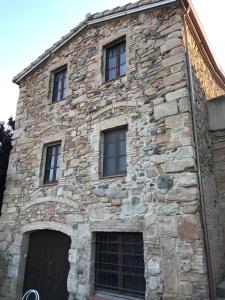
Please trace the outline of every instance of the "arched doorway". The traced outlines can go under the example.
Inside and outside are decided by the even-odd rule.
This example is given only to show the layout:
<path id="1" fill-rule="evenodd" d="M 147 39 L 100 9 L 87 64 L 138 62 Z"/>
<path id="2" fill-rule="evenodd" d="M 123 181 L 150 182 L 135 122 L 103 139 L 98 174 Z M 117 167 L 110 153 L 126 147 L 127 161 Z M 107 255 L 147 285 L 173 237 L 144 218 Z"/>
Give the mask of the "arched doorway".
<path id="1" fill-rule="evenodd" d="M 52 230 L 41 230 L 30 233 L 30 237 L 24 281 L 23 293 L 30 289 L 34 289 L 38 291 L 40 295 L 40 299 L 49 300 L 68 300 L 67 279 L 69 270 L 68 253 L 71 241 L 69 236 L 60 232 Z"/>

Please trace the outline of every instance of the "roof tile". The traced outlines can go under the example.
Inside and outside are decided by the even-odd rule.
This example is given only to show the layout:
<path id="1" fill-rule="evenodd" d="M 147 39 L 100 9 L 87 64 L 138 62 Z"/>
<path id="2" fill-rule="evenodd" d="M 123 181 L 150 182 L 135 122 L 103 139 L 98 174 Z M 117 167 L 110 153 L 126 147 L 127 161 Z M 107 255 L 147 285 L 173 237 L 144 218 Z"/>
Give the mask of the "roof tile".
<path id="1" fill-rule="evenodd" d="M 99 18 L 103 16 L 103 13 L 102 12 L 98 12 L 92 15 L 92 19 L 94 19 Z"/>

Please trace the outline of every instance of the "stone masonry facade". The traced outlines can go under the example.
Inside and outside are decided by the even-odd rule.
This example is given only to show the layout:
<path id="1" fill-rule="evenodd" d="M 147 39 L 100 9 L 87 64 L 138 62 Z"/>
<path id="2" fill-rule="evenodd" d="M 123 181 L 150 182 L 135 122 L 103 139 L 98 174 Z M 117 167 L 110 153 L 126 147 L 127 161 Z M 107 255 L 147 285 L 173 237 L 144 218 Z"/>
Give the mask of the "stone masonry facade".
<path id="1" fill-rule="evenodd" d="M 94 295 L 94 245 L 95 233 L 100 231 L 115 232 L 139 232 L 143 233 L 146 289 L 145 300 L 193 300 L 208 299 L 208 289 L 206 259 L 200 213 L 199 209 L 200 205 L 191 109 L 183 29 L 182 10 L 178 2 L 167 6 L 163 6 L 103 22 L 85 29 L 52 54 L 20 82 L 20 94 L 17 107 L 15 138 L 8 171 L 7 184 L 0 223 L 0 300 L 21 300 L 30 231 L 46 229 L 57 230 L 71 237 L 71 244 L 68 256 L 70 267 L 67 283 L 69 295 L 68 300 L 86 300 Z M 127 125 L 127 175 L 102 179 L 99 173 L 101 146 L 100 138 L 102 130 Z M 126 75 L 108 82 L 104 82 L 103 62 L 104 58 L 104 46 L 123 36 L 126 40 Z M 43 185 L 44 156 L 45 144 L 61 140 L 62 150 L 59 180 L 57 185 Z M 51 103 L 52 71 L 63 65 L 67 65 L 68 78 L 66 99 L 55 103 Z M 200 90 L 204 90 L 204 85 L 199 80 Z M 210 167 L 207 161 L 205 171 Z M 218 244 L 222 243 L 218 234 Z M 145 4 L 152 1 L 141 1 Z M 219 269 L 218 261 L 215 268 Z"/>

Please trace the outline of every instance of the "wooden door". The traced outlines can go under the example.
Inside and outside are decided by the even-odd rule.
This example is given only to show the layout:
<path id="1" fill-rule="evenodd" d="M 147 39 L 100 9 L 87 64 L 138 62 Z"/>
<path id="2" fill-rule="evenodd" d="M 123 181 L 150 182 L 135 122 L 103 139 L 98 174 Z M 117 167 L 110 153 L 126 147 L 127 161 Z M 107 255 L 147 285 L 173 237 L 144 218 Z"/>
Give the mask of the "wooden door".
<path id="1" fill-rule="evenodd" d="M 30 234 L 29 248 L 28 253 L 25 273 L 24 288 L 23 293 L 30 289 L 34 289 L 38 291 L 40 295 L 40 300 L 68 300 L 67 284 L 67 280 L 69 268 L 68 255 L 70 244 L 70 238 L 66 235 L 60 232 L 49 230 L 41 230 Z M 33 300 L 35 298 L 30 297 L 29 300 Z"/>

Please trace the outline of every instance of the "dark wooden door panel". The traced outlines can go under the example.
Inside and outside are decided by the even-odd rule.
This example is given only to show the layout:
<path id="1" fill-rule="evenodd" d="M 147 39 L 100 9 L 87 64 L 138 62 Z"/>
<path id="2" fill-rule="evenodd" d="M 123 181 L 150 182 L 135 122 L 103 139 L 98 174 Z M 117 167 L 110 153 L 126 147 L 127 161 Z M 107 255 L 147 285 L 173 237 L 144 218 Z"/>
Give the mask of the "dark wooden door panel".
<path id="1" fill-rule="evenodd" d="M 30 289 L 35 289 L 39 292 L 41 300 L 68 300 L 67 283 L 67 278 L 69 269 L 68 254 L 70 243 L 70 238 L 64 234 L 56 231 L 47 230 L 43 230 L 31 233 L 26 267 L 24 285 L 24 293 Z"/>

